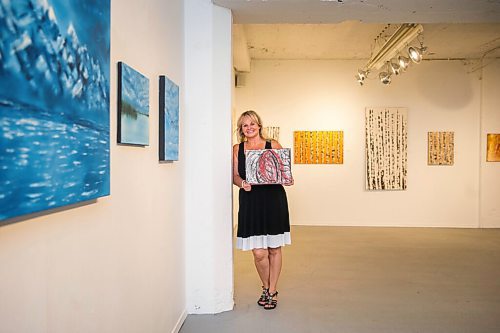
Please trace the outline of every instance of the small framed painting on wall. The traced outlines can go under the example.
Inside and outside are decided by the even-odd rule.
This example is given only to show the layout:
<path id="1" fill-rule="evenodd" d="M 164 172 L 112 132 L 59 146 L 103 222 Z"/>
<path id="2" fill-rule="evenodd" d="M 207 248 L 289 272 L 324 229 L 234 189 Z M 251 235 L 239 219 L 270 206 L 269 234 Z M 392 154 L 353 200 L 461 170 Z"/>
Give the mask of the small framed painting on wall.
<path id="1" fill-rule="evenodd" d="M 118 143 L 134 145 L 140 145 L 145 146 L 149 145 L 149 79 L 123 62 L 118 62 L 118 129 L 117 133 L 118 137 Z"/>
<path id="2" fill-rule="evenodd" d="M 175 83 L 165 76 L 160 76 L 159 117 L 159 161 L 178 161 L 179 151 L 179 87 Z"/>
<path id="3" fill-rule="evenodd" d="M 495 134 L 489 133 L 491 134 L 487 134 L 487 162 L 500 162 L 500 134 Z"/>

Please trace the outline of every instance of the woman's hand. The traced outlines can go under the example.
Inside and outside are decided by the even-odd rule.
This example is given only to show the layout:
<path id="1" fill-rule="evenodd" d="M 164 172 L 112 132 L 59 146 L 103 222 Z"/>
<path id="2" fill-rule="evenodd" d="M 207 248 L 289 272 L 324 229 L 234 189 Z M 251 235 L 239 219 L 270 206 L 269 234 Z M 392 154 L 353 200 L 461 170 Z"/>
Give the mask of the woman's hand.
<path id="1" fill-rule="evenodd" d="M 289 183 L 283 184 L 286 186 L 290 186 L 294 185 L 294 180 L 292 177 L 291 180 Z"/>
<path id="2" fill-rule="evenodd" d="M 248 183 L 244 180 L 243 180 L 241 185 L 241 189 L 242 187 L 245 191 L 249 192 L 247 191 L 251 191 L 251 184 Z"/>

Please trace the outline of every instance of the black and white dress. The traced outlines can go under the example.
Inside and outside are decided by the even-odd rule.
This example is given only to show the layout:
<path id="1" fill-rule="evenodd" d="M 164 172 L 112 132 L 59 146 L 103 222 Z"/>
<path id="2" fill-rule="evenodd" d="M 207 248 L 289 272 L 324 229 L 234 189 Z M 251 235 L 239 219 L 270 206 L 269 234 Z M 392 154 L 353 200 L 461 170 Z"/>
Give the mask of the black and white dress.
<path id="1" fill-rule="evenodd" d="M 258 248 L 276 248 L 287 244 L 291 244 L 289 214 L 286 193 L 282 185 L 252 185 L 252 189 L 248 192 L 241 188 L 239 191 L 239 205 L 238 220 L 237 243 L 236 248 L 244 250 L 250 250 Z M 244 145 L 243 141 L 239 146 L 238 155 L 238 172 L 241 178 L 245 179 L 246 175 Z M 266 141 L 265 149 L 271 149 L 271 141 Z"/>

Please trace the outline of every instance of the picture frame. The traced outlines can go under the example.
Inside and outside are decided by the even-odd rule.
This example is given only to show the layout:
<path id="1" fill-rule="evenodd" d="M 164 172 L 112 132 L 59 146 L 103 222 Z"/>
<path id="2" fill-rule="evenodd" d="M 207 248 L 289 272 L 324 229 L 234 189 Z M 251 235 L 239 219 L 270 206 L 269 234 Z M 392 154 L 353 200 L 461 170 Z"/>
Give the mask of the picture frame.
<path id="1" fill-rule="evenodd" d="M 117 139 L 118 143 L 122 144 L 142 146 L 149 146 L 149 79 L 145 76 L 123 62 L 118 62 L 118 109 L 117 122 L 118 126 L 117 133 Z"/>
<path id="2" fill-rule="evenodd" d="M 159 77 L 159 161 L 179 161 L 179 86 L 167 77 L 163 75 Z"/>
<path id="3" fill-rule="evenodd" d="M 0 101 L 0 125 L 2 132 L 0 140 L 0 220 L 41 212 L 99 198 L 110 194 L 110 118 L 109 114 L 110 50 L 110 0 L 104 0 L 94 7 L 77 0 L 48 0 L 29 4 L 13 1 L 2 2 L 2 21 L 11 23 L 0 25 L 2 40 L 0 44 Z M 21 47 L 20 41 L 30 41 Z"/>
<path id="4" fill-rule="evenodd" d="M 246 180 L 249 184 L 256 185 L 262 185 L 277 184 L 288 185 L 293 183 L 293 178 L 291 170 L 291 150 L 288 148 L 283 148 L 280 149 L 249 150 L 245 152 L 246 158 Z"/>

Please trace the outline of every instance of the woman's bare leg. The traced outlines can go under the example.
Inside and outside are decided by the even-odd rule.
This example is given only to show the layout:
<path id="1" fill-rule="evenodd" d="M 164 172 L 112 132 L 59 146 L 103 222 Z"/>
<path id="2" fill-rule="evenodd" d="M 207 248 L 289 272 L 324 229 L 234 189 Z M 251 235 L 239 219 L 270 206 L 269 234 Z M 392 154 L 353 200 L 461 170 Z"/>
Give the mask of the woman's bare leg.
<path id="1" fill-rule="evenodd" d="M 282 266 L 282 256 L 281 247 L 276 248 L 268 248 L 269 258 L 269 292 L 274 293 L 277 288 L 277 284 L 280 274 Z"/>
<path id="2" fill-rule="evenodd" d="M 269 251 L 266 249 L 253 249 L 254 262 L 258 273 L 264 287 L 265 288 L 270 288 L 270 264 Z"/>

